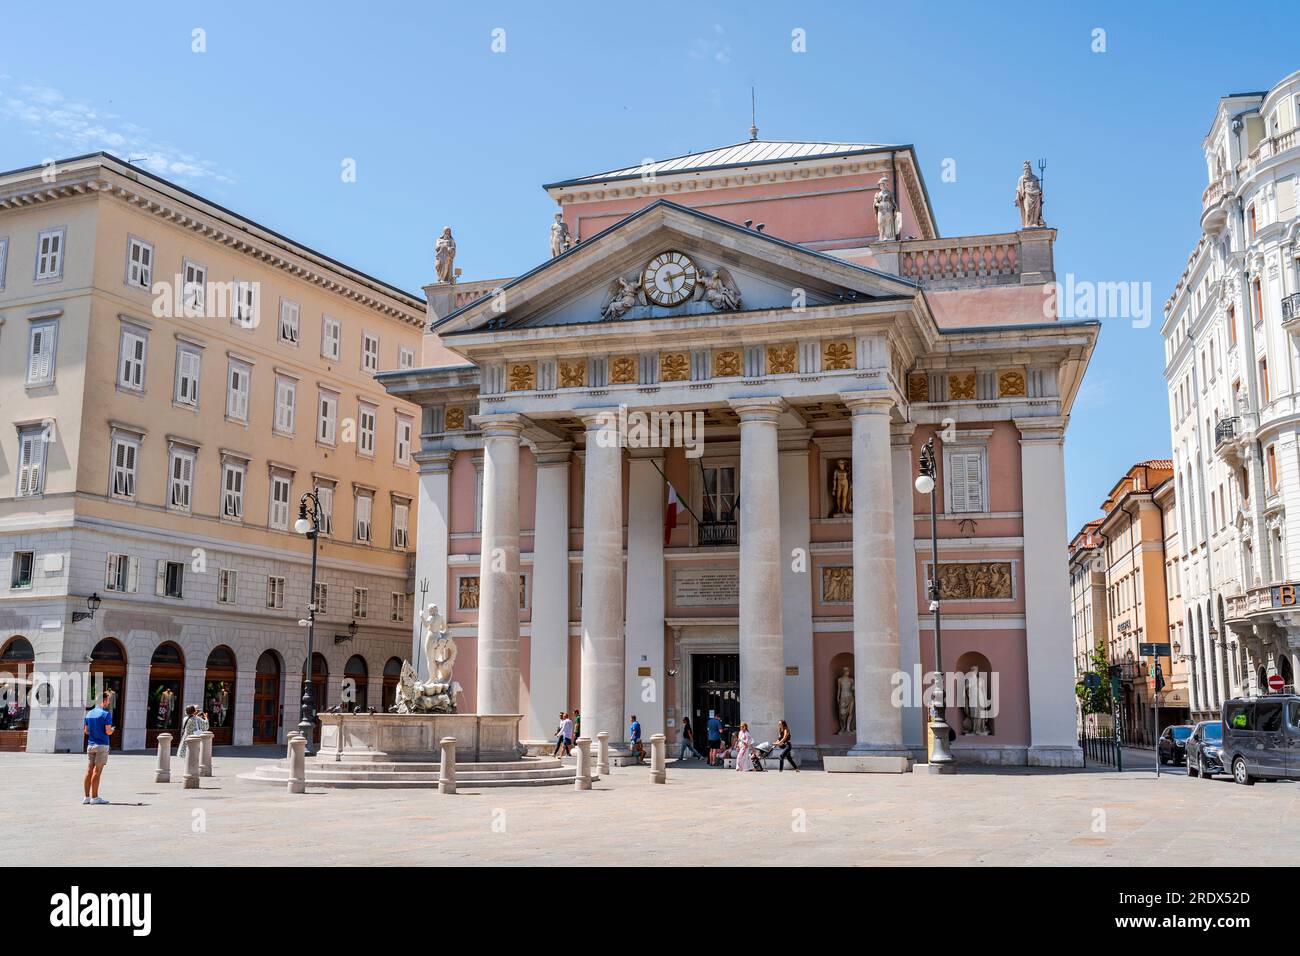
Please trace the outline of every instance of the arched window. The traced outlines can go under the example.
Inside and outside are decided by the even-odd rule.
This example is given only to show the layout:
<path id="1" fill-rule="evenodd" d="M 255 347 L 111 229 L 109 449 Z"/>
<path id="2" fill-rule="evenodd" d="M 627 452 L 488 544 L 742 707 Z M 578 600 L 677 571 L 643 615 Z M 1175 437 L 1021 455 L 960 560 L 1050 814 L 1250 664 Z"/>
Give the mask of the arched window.
<path id="1" fill-rule="evenodd" d="M 31 684 L 30 672 L 34 663 L 34 654 L 31 642 L 20 636 L 13 636 L 0 649 L 0 693 L 4 693 L 10 702 L 10 706 L 0 707 L 0 750 L 25 750 L 29 716 L 29 695 Z"/>
<path id="2" fill-rule="evenodd" d="M 344 671 L 343 690 L 342 699 L 345 709 L 360 711 L 365 710 L 368 705 L 368 669 L 365 659 L 360 655 L 353 655 L 346 663 Z"/>
<path id="3" fill-rule="evenodd" d="M 383 671 L 382 706 L 383 712 L 389 712 L 396 702 L 396 694 L 402 667 L 402 661 L 399 657 L 393 656 L 386 662 Z"/>
<path id="4" fill-rule="evenodd" d="M 174 642 L 164 642 L 155 649 L 151 658 L 148 688 L 148 710 L 146 716 L 146 747 L 156 747 L 159 733 L 179 731 L 184 705 L 183 698 L 184 658 L 181 650 Z"/>
<path id="5" fill-rule="evenodd" d="M 209 653 L 206 666 L 203 705 L 207 712 L 210 728 L 214 735 L 212 743 L 228 745 L 232 743 L 235 720 L 236 695 L 236 659 L 232 649 L 220 644 Z"/>
<path id="6" fill-rule="evenodd" d="M 107 693 L 109 697 L 109 709 L 112 715 L 113 726 L 120 729 L 123 725 L 125 683 L 127 659 L 123 646 L 114 638 L 105 638 L 95 645 L 91 653 L 90 673 L 92 680 L 87 708 L 97 706 L 101 693 Z"/>

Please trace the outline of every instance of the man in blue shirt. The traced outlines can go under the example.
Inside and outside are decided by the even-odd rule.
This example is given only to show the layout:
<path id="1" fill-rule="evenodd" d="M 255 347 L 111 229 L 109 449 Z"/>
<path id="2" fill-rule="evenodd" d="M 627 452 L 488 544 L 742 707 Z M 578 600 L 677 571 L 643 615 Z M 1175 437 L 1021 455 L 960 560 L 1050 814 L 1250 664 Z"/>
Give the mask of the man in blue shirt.
<path id="1" fill-rule="evenodd" d="M 100 704 L 85 715 L 84 722 L 88 761 L 87 769 L 84 780 L 84 793 L 83 804 L 106 804 L 110 802 L 98 795 L 99 786 L 102 773 L 107 761 L 110 747 L 109 737 L 114 731 L 111 711 L 109 710 L 111 695 L 107 691 L 102 694 Z"/>
<path id="2" fill-rule="evenodd" d="M 637 764 L 640 765 L 644 763 L 645 759 L 645 752 L 644 747 L 641 741 L 641 727 L 634 713 L 630 718 L 629 738 L 631 742 L 631 748 L 637 757 Z"/>
<path id="3" fill-rule="evenodd" d="M 718 752 L 722 750 L 722 737 L 723 723 L 714 712 L 711 712 L 707 725 L 707 737 L 709 749 L 708 764 L 713 765 Z"/>

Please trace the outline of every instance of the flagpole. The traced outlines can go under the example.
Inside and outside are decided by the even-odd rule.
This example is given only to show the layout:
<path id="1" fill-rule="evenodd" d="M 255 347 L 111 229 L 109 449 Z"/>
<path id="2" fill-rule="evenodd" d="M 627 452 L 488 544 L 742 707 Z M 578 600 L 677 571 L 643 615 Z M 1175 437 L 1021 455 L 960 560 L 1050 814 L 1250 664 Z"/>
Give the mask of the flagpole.
<path id="1" fill-rule="evenodd" d="M 678 502 L 691 516 L 695 520 L 697 524 L 701 523 L 700 519 L 691 508 L 688 503 L 679 496 Z M 666 475 L 660 467 L 657 461 L 650 459 L 652 464 L 660 474 L 666 484 L 671 485 L 671 482 L 667 479 Z"/>

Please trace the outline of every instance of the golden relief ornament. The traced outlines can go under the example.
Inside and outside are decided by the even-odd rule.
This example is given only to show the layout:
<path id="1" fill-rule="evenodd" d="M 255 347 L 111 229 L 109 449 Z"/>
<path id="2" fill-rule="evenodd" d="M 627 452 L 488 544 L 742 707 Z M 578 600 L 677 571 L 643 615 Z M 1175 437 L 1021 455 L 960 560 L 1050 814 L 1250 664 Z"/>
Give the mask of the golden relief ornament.
<path id="1" fill-rule="evenodd" d="M 1003 371 L 999 376 L 999 394 L 1003 397 L 1022 397 L 1026 395 L 1026 387 L 1024 374 L 1017 370 Z"/>
<path id="2" fill-rule="evenodd" d="M 688 380 L 690 372 L 689 360 L 686 354 L 681 352 L 661 353 L 660 362 L 660 380 L 667 382 Z"/>
<path id="3" fill-rule="evenodd" d="M 949 399 L 955 401 L 976 399 L 976 376 L 974 372 L 954 374 L 949 376 Z"/>
<path id="4" fill-rule="evenodd" d="M 911 373 L 907 379 L 907 397 L 909 402 L 929 402 L 929 378 L 927 373 Z"/>
<path id="5" fill-rule="evenodd" d="M 823 566 L 821 570 L 822 603 L 847 603 L 853 601 L 853 568 L 849 566 Z"/>
<path id="6" fill-rule="evenodd" d="M 839 340 L 824 343 L 822 353 L 822 368 L 827 371 L 850 370 L 854 367 L 852 344 L 848 341 Z"/>
<path id="7" fill-rule="evenodd" d="M 742 372 L 742 357 L 740 352 L 735 350 L 720 350 L 713 353 L 713 377 L 733 377 L 740 376 Z"/>
<path id="8" fill-rule="evenodd" d="M 458 583 L 458 608 L 464 610 L 475 610 L 479 608 L 479 586 L 480 580 L 478 576 L 462 576 Z"/>
<path id="9" fill-rule="evenodd" d="M 512 391 L 529 390 L 534 390 L 536 381 L 535 366 L 531 363 L 511 363 L 508 369 L 508 390 Z"/>
<path id="10" fill-rule="evenodd" d="M 1012 565 L 1011 561 L 945 563 L 941 561 L 939 567 L 940 597 L 944 600 L 1013 600 Z"/>
<path id="11" fill-rule="evenodd" d="M 611 384 L 635 384 L 637 380 L 637 363 L 635 357 L 629 356 L 619 356 L 610 361 L 610 375 L 609 380 Z"/>
<path id="12" fill-rule="evenodd" d="M 791 344 L 767 346 L 766 353 L 768 374 L 790 374 L 797 371 L 796 346 Z"/>
<path id="13" fill-rule="evenodd" d="M 444 426 L 446 430 L 456 430 L 465 428 L 465 409 L 460 406 L 451 406 L 446 409 L 445 415 Z"/>
<path id="14" fill-rule="evenodd" d="M 560 361 L 558 370 L 559 374 L 560 387 L 567 388 L 581 387 L 585 385 L 587 365 L 585 360 L 577 361 Z"/>

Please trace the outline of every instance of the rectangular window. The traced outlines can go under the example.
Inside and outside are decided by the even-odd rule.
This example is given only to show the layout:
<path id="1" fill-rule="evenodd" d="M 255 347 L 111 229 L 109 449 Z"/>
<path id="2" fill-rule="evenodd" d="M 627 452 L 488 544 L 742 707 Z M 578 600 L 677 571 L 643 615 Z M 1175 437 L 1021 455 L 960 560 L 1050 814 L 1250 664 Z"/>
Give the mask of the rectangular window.
<path id="1" fill-rule="evenodd" d="M 120 342 L 119 376 L 118 383 L 120 387 L 138 391 L 144 390 L 146 356 L 147 352 L 147 338 L 140 333 L 124 328 L 121 333 Z"/>
<path id="2" fill-rule="evenodd" d="M 413 426 L 412 419 L 399 415 L 396 420 L 395 459 L 398 465 L 409 465 L 410 460 Z"/>
<path id="3" fill-rule="evenodd" d="M 176 375 L 174 399 L 176 403 L 197 408 L 198 402 L 202 355 L 198 350 L 178 345 L 176 361 Z"/>
<path id="4" fill-rule="evenodd" d="M 299 319 L 300 309 L 298 303 L 283 298 L 280 303 L 279 330 L 279 341 L 297 345 L 299 340 Z"/>
<path id="5" fill-rule="evenodd" d="M 182 303 L 185 316 L 190 317 L 203 317 L 206 309 L 206 267 L 187 259 L 183 261 Z"/>
<path id="6" fill-rule="evenodd" d="M 390 618 L 392 622 L 404 622 L 406 618 L 406 597 L 405 593 L 399 592 L 391 592 L 391 613 Z"/>
<path id="7" fill-rule="evenodd" d="M 268 576 L 267 583 L 267 588 L 266 607 L 273 609 L 282 609 L 284 606 L 285 578 L 280 576 Z"/>
<path id="8" fill-rule="evenodd" d="M 291 490 L 291 480 L 285 475 L 272 475 L 271 482 L 270 527 L 279 530 L 287 530 L 289 526 Z"/>
<path id="9" fill-rule="evenodd" d="M 38 236 L 35 280 L 39 282 L 56 280 L 62 277 L 62 268 L 65 240 L 65 229 L 59 228 L 41 232 Z"/>
<path id="10" fill-rule="evenodd" d="M 228 370 L 228 394 L 226 414 L 228 418 L 246 422 L 248 418 L 251 370 L 242 363 L 231 361 Z"/>
<path id="11" fill-rule="evenodd" d="M 393 504 L 393 547 L 398 550 L 405 550 L 408 545 L 409 505 L 401 502 Z"/>
<path id="12" fill-rule="evenodd" d="M 223 473 L 222 486 L 223 490 L 222 509 L 222 517 L 241 519 L 243 515 L 243 499 L 245 470 L 244 466 L 227 462 L 223 467 Z"/>
<path id="13" fill-rule="evenodd" d="M 353 616 L 357 618 L 366 618 L 368 607 L 368 589 L 358 587 L 354 587 L 353 610 Z"/>
<path id="14" fill-rule="evenodd" d="M 363 332 L 362 355 L 362 370 L 370 372 L 377 372 L 379 367 L 379 337 L 369 332 Z"/>
<path id="15" fill-rule="evenodd" d="M 398 365 L 399 369 L 409 369 L 414 367 L 414 350 L 404 346 L 399 349 L 399 361 Z"/>
<path id="16" fill-rule="evenodd" d="M 978 513 L 986 510 L 986 502 L 983 460 L 983 452 L 948 451 L 945 455 L 946 471 L 945 491 L 947 496 L 946 509 L 947 513 Z"/>
<path id="17" fill-rule="evenodd" d="M 315 489 L 316 494 L 320 507 L 322 524 L 320 531 L 329 536 L 332 532 L 333 486 L 322 486 Z"/>
<path id="18" fill-rule="evenodd" d="M 1277 491 L 1278 485 L 1278 479 L 1276 453 L 1276 443 L 1268 446 L 1266 453 L 1266 459 L 1268 483 L 1268 493 L 1271 495 Z"/>
<path id="19" fill-rule="evenodd" d="M 15 551 L 12 558 L 11 589 L 23 589 L 32 587 L 34 561 L 34 551 Z"/>
<path id="20" fill-rule="evenodd" d="M 131 499 L 135 497 L 136 469 L 139 446 L 138 440 L 114 436 L 112 443 L 111 494 L 115 497 Z"/>
<path id="21" fill-rule="evenodd" d="M 122 554 L 107 554 L 105 585 L 106 590 L 128 593 L 137 592 L 138 582 L 138 560 L 134 557 Z"/>
<path id="22" fill-rule="evenodd" d="M 321 390 L 319 394 L 318 424 L 317 441 L 331 445 L 335 444 L 338 394 Z"/>
<path id="23" fill-rule="evenodd" d="M 328 594 L 327 584 L 318 582 L 315 587 L 314 598 L 315 610 L 315 614 L 319 616 L 327 614 Z"/>
<path id="24" fill-rule="evenodd" d="M 27 378 L 27 385 L 41 385 L 53 382 L 54 376 L 57 335 L 57 321 L 32 323 L 29 334 L 29 356 Z"/>
<path id="25" fill-rule="evenodd" d="M 175 598 L 183 598 L 185 564 L 183 562 L 159 560 L 157 567 L 156 584 L 155 593 L 159 596 L 163 596 Z"/>
<path id="26" fill-rule="evenodd" d="M 152 273 L 154 254 L 154 249 L 151 244 L 135 237 L 130 237 L 128 241 L 128 256 L 126 282 L 130 287 L 148 290 L 152 285 Z"/>
<path id="27" fill-rule="evenodd" d="M 322 318 L 322 336 L 321 355 L 326 358 L 338 361 L 341 354 L 341 324 L 339 320 L 327 315 Z"/>
<path id="28" fill-rule="evenodd" d="M 355 541 L 368 544 L 372 539 L 372 513 L 373 497 L 367 493 L 358 493 L 355 497 Z"/>
<path id="29" fill-rule="evenodd" d="M 736 469 L 731 465 L 721 467 L 707 467 L 703 469 L 704 482 L 702 520 L 706 522 L 730 522 L 735 520 L 736 496 Z"/>
<path id="30" fill-rule="evenodd" d="M 293 380 L 281 377 L 276 379 L 275 430 L 287 434 L 293 434 L 295 428 L 296 384 Z"/>
<path id="31" fill-rule="evenodd" d="M 364 455 L 373 457 L 375 450 L 376 409 L 372 406 L 362 403 L 358 407 L 358 453 Z"/>
<path id="32" fill-rule="evenodd" d="M 0 237 L 0 291 L 4 291 L 7 266 L 8 237 Z"/>
<path id="33" fill-rule="evenodd" d="M 232 319 L 233 323 L 247 329 L 255 328 L 258 323 L 259 299 L 258 291 L 259 283 L 238 280 L 233 283 L 232 291 L 233 299 Z"/>
<path id="34" fill-rule="evenodd" d="M 173 448 L 170 455 L 168 501 L 171 508 L 186 511 L 191 510 L 192 490 L 195 458 L 192 452 Z"/>
<path id="35" fill-rule="evenodd" d="M 237 571 L 230 569 L 219 569 L 218 578 L 218 587 L 217 602 L 225 604 L 235 604 L 237 591 Z"/>
<path id="36" fill-rule="evenodd" d="M 1270 389 L 1267 357 L 1259 358 L 1258 367 L 1259 377 L 1260 402 L 1262 406 L 1270 401 Z"/>
<path id="37" fill-rule="evenodd" d="M 37 496 L 43 493 L 44 466 L 47 442 L 47 430 L 43 427 L 25 429 L 19 432 L 18 477 L 16 496 L 21 497 Z"/>

